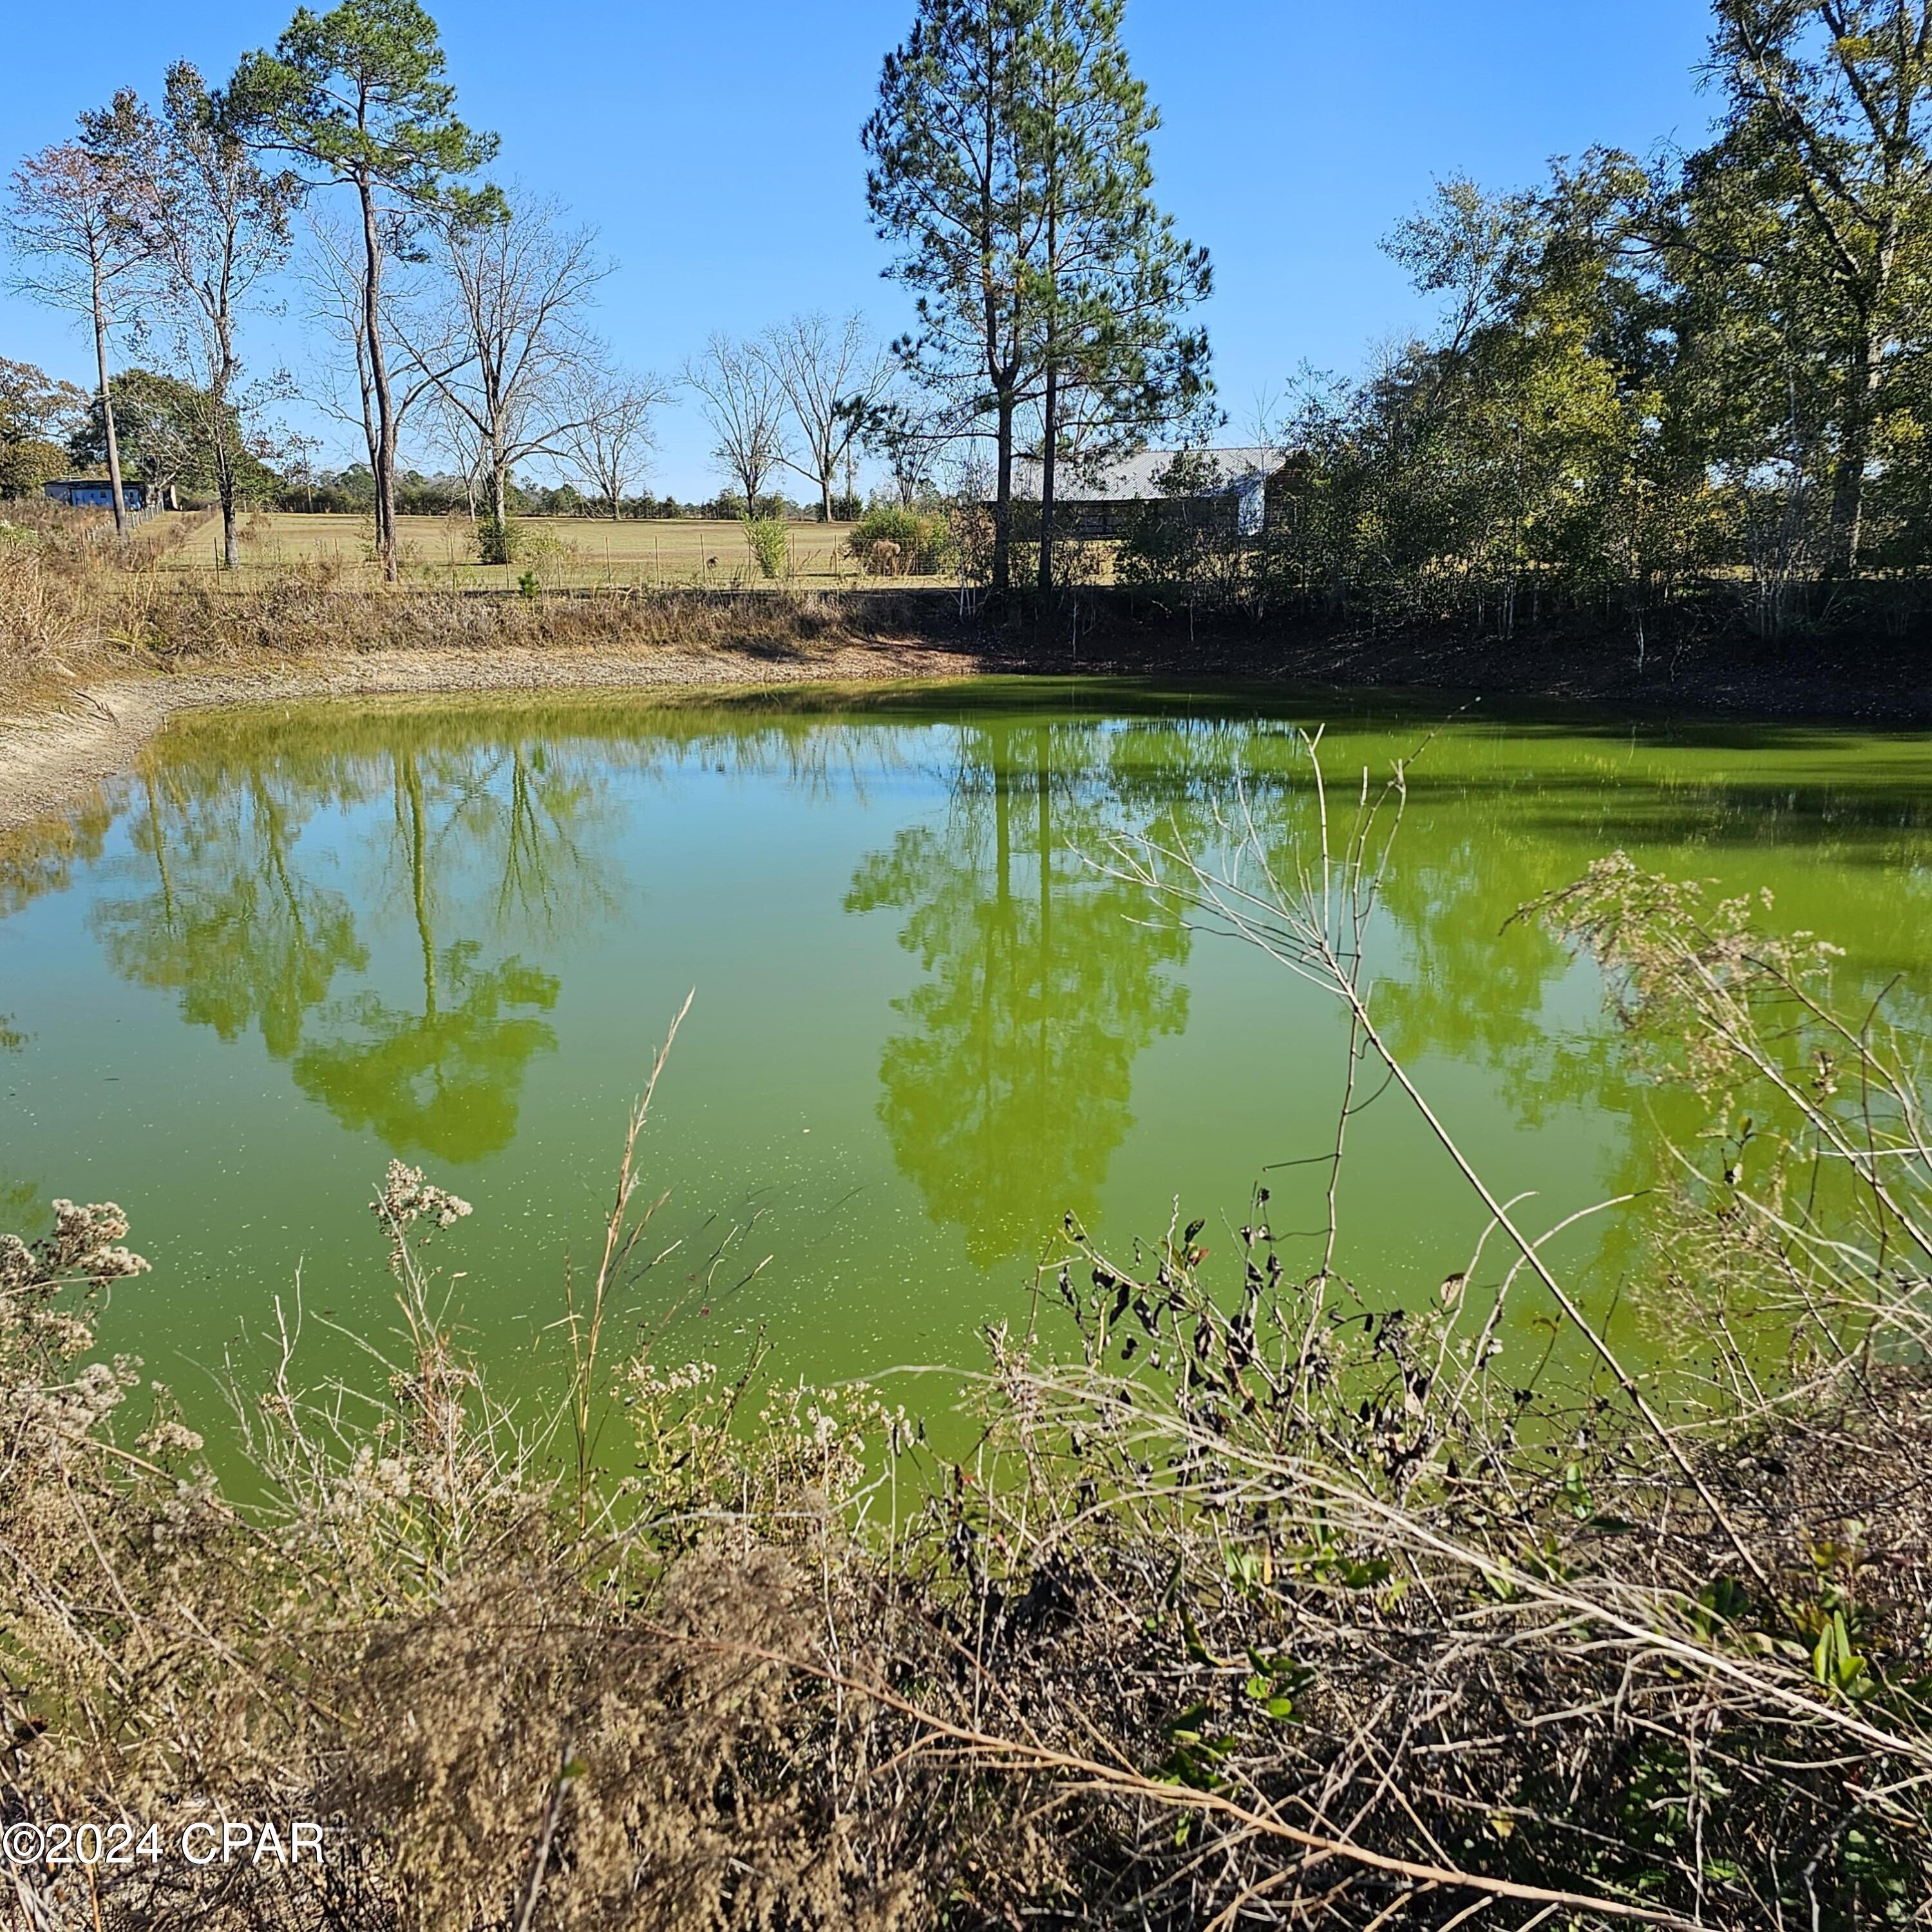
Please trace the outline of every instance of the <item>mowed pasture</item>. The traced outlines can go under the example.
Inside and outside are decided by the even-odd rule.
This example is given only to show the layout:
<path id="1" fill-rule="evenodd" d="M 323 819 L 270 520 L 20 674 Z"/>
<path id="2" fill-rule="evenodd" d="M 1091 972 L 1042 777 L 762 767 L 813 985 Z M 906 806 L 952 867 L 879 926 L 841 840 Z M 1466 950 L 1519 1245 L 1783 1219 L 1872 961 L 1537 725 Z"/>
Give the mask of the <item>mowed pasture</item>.
<path id="1" fill-rule="evenodd" d="M 601 521 L 584 518 L 530 518 L 521 524 L 528 554 L 514 565 L 485 565 L 476 562 L 472 526 L 461 517 L 404 516 L 398 519 L 399 550 L 404 580 L 458 588 L 514 589 L 528 571 L 547 589 L 613 586 L 755 588 L 764 585 L 742 529 L 733 520 L 691 519 Z M 304 566 L 326 563 L 340 569 L 344 581 L 359 584 L 379 581 L 370 520 L 358 515 L 260 512 L 243 522 L 242 576 L 270 576 Z M 788 566 L 782 583 L 806 589 L 827 589 L 871 581 L 847 548 L 852 524 L 788 523 Z M 164 555 L 164 568 L 213 572 L 219 563 L 218 526 L 191 512 L 176 518 L 183 538 Z"/>

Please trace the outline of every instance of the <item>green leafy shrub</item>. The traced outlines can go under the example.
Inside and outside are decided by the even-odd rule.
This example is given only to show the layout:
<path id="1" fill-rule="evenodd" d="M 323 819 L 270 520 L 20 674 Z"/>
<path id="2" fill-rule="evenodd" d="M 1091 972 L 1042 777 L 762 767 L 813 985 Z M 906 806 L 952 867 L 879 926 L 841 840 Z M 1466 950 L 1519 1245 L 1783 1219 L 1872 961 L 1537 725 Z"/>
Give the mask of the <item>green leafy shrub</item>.
<path id="1" fill-rule="evenodd" d="M 788 560 L 788 536 L 784 521 L 778 518 L 740 516 L 740 521 L 761 576 L 768 580 L 776 580 L 784 574 Z"/>
<path id="2" fill-rule="evenodd" d="M 520 560 L 525 552 L 526 534 L 524 527 L 514 517 L 497 518 L 493 512 L 482 516 L 476 524 L 473 538 L 479 562 L 487 565 L 508 565 Z"/>
<path id="3" fill-rule="evenodd" d="M 493 514 L 486 514 L 476 524 L 474 538 L 479 562 L 487 565 L 520 565 L 520 580 L 542 586 L 554 581 L 560 571 L 574 561 L 578 554 L 570 543 L 552 529 L 508 517 L 500 524 Z"/>
<path id="4" fill-rule="evenodd" d="M 878 506 L 866 512 L 848 538 L 847 548 L 867 573 L 876 576 L 938 574 L 946 568 L 952 553 L 949 532 L 943 519 L 894 506 Z"/>

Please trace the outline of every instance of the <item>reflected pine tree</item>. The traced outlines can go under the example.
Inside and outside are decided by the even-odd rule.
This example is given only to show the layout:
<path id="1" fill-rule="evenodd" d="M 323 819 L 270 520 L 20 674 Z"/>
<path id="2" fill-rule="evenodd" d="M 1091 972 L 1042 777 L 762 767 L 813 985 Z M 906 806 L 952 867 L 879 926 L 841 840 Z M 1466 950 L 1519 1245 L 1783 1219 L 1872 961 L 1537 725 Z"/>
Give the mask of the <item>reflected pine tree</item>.
<path id="1" fill-rule="evenodd" d="M 128 827 L 143 890 L 102 901 L 93 918 L 114 968 L 134 983 L 178 992 L 183 1017 L 231 1041 L 256 1028 L 272 1056 L 292 1061 L 297 1085 L 352 1127 L 374 1129 L 393 1152 L 467 1161 L 502 1148 L 513 1136 L 522 1078 L 530 1058 L 556 1044 L 546 1014 L 559 997 L 556 977 L 514 956 L 488 960 L 482 939 L 440 934 L 458 902 L 463 916 L 546 934 L 608 899 L 610 868 L 585 852 L 581 834 L 598 794 L 582 765 L 536 742 L 453 733 L 440 722 L 400 716 L 373 739 L 366 720 L 346 745 L 316 735 L 225 733 L 213 758 L 157 757 L 143 776 Z M 388 790 L 392 825 L 363 903 L 400 899 L 414 931 L 422 996 L 403 1006 L 368 987 L 338 994 L 342 976 L 366 973 L 370 962 L 351 895 L 305 872 L 299 850 L 302 826 L 322 806 L 364 805 Z"/>
<path id="2" fill-rule="evenodd" d="M 880 1112 L 901 1170 L 917 1184 L 934 1222 L 961 1228 L 971 1258 L 986 1266 L 1022 1256 L 1067 1211 L 1090 1216 L 1109 1157 L 1131 1127 L 1130 1087 L 1134 1059 L 1156 1035 L 1179 1030 L 1186 1017 L 1186 992 L 1168 973 L 1185 958 L 1188 937 L 1177 917 L 1137 886 L 1104 877 L 1076 855 L 1098 851 L 1120 825 L 1091 726 L 998 721 L 963 728 L 950 806 L 942 824 L 908 829 L 860 867 L 844 904 L 853 912 L 890 908 L 907 914 L 900 944 L 919 958 L 926 977 L 895 1006 L 908 1023 L 888 1040 L 881 1057 Z"/>
<path id="3" fill-rule="evenodd" d="M 473 1161 L 507 1147 L 514 1134 L 523 1079 L 531 1058 L 556 1046 L 554 1030 L 539 1015 L 554 1008 L 560 987 L 556 976 L 514 958 L 485 966 L 476 942 L 458 942 L 436 952 L 426 950 L 423 1012 L 395 1008 L 371 992 L 357 995 L 330 1015 L 346 1036 L 307 1046 L 296 1057 L 292 1071 L 298 1086 L 351 1130 L 372 1130 L 393 1154 L 420 1154 L 452 1163 Z"/>

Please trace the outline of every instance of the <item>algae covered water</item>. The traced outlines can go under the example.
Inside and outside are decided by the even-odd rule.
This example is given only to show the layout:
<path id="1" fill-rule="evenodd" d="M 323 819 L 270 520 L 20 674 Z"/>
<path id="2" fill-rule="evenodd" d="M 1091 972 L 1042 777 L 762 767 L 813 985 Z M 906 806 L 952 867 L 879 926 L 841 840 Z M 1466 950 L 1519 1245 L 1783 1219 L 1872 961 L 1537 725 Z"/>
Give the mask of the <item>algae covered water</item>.
<path id="1" fill-rule="evenodd" d="M 201 717 L 170 728 L 103 807 L 8 852 L 0 886 L 0 1223 L 37 1232 L 50 1196 L 121 1201 L 154 1271 L 121 1290 L 102 1334 L 182 1390 L 260 1349 L 279 1294 L 320 1372 L 392 1319 L 381 1239 L 365 1208 L 392 1157 L 422 1168 L 476 1208 L 436 1248 L 462 1327 L 506 1366 L 547 1359 L 568 1270 L 592 1268 L 625 1114 L 672 1013 L 696 989 L 643 1147 L 647 1191 L 665 1198 L 622 1292 L 624 1334 L 676 1358 L 739 1357 L 761 1337 L 777 1373 L 820 1382 L 904 1364 L 972 1363 L 986 1324 L 1030 1318 L 1042 1261 L 1070 1214 L 1121 1250 L 1183 1216 L 1229 1253 L 1262 1186 L 1289 1268 L 1318 1258 L 1347 1025 L 1336 1002 L 1108 867 L 1112 842 L 1147 834 L 1211 849 L 1248 814 L 1278 852 L 1306 851 L 1316 830 L 1309 729 L 1336 794 L 1417 752 L 1371 956 L 1384 1030 L 1493 1185 L 1539 1227 L 1655 1178 L 1654 1094 L 1630 1080 L 1594 970 L 1513 910 L 1619 847 L 1650 868 L 1774 893 L 1774 919 L 1834 939 L 1846 987 L 1920 1005 L 1932 921 L 1932 744 L 1915 736 L 1558 721 L 1474 722 L 1236 691 L 1000 682 L 675 703 L 617 698 L 332 704 Z M 1371 1303 L 1412 1299 L 1467 1262 L 1483 1212 L 1406 1105 L 1369 1071 L 1340 1192 L 1340 1266 Z M 1582 1294 L 1643 1342 L 1643 1311 L 1623 1304 L 1637 1251 L 1628 1221 L 1614 1213 L 1582 1222 L 1552 1247 Z"/>

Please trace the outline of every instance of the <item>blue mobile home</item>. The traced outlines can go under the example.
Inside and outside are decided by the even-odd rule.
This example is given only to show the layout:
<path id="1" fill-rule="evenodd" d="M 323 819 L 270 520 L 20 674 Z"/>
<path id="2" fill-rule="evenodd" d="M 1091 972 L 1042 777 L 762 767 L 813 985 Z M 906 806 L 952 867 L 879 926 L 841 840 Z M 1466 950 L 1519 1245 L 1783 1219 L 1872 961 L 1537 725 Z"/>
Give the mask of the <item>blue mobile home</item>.
<path id="1" fill-rule="evenodd" d="M 106 509 L 112 508 L 110 483 L 105 478 L 71 478 L 50 481 L 44 486 L 45 496 L 52 500 L 72 506 Z M 141 481 L 124 480 L 123 499 L 129 512 L 140 513 L 151 509 L 172 509 L 177 507 L 173 485 L 152 486 Z"/>

